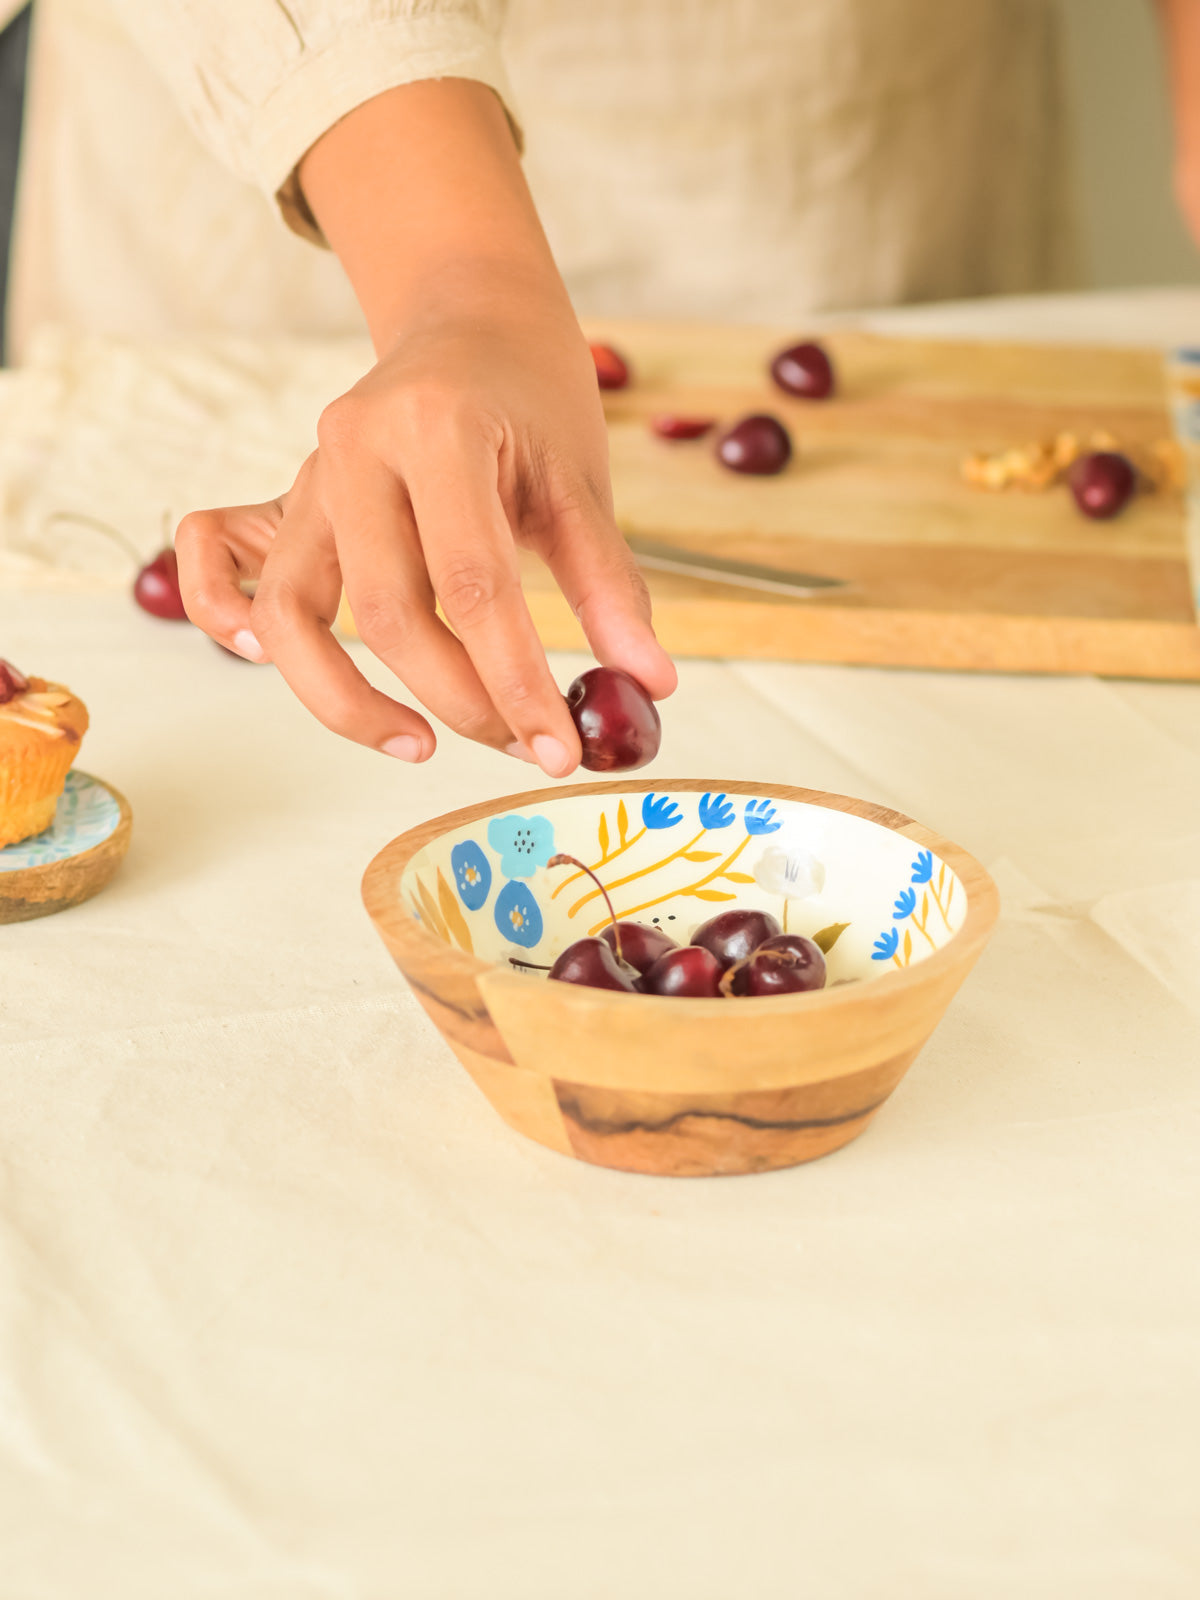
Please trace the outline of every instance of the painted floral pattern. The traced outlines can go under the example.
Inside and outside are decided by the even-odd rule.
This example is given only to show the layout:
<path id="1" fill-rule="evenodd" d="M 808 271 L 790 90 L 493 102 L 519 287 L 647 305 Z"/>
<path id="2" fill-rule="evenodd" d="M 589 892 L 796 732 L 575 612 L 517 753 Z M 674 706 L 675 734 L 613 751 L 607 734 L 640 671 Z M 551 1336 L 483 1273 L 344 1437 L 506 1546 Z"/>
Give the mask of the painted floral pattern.
<path id="1" fill-rule="evenodd" d="M 456 844 L 451 853 L 451 866 L 454 879 L 460 897 L 468 910 L 479 910 L 486 902 L 490 891 L 492 879 L 492 868 L 481 848 L 473 839 Z"/>
<path id="2" fill-rule="evenodd" d="M 518 879 L 507 883 L 497 897 L 494 915 L 496 926 L 505 939 L 527 949 L 537 945 L 543 934 L 543 920 L 539 906 L 527 884 Z"/>
<path id="3" fill-rule="evenodd" d="M 500 857 L 500 872 L 507 879 L 528 879 L 540 867 L 544 866 L 555 850 L 553 825 L 543 816 L 525 817 L 514 813 L 490 820 L 488 827 L 488 843 Z"/>
<path id="4" fill-rule="evenodd" d="M 930 850 L 920 850 L 911 866 L 909 885 L 902 889 L 894 901 L 892 919 L 898 926 L 887 928 L 875 939 L 872 949 L 872 961 L 891 961 L 899 968 L 911 964 L 915 947 L 914 931 L 931 951 L 937 949 L 953 931 L 949 916 L 956 881 L 943 862 L 938 862 L 936 878 L 934 858 Z M 938 922 L 932 921 L 936 911 Z"/>

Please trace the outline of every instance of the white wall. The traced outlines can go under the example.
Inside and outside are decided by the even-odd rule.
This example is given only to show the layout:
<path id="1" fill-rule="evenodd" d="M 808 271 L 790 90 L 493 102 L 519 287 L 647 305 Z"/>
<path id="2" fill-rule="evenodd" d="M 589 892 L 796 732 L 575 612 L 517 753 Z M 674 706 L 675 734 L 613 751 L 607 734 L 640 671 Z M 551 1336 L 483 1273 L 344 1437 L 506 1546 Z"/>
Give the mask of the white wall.
<path id="1" fill-rule="evenodd" d="M 1056 0 L 1062 16 L 1069 103 L 1075 143 L 1085 282 L 1096 287 L 1172 283 L 1200 283 L 1200 255 L 1175 210 L 1171 187 L 1171 131 L 1165 67 L 1154 0 Z"/>

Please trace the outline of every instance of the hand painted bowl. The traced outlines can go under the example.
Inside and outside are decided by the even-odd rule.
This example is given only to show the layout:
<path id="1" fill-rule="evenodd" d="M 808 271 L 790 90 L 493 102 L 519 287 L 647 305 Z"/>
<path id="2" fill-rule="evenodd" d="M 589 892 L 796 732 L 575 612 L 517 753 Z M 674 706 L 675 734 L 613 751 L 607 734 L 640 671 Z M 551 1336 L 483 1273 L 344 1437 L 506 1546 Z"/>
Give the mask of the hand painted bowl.
<path id="1" fill-rule="evenodd" d="M 601 1165 L 657 1175 L 753 1173 L 798 1163 L 834 1150 L 861 1133 L 917 1055 L 985 945 L 999 910 L 995 885 L 971 855 L 906 817 L 864 801 L 782 786 L 673 781 L 655 789 L 627 780 L 529 792 L 442 816 L 391 841 L 370 864 L 362 884 L 367 910 L 411 988 L 478 1086 L 509 1125 L 558 1152 Z M 791 931 L 818 937 L 827 948 L 828 986 L 814 993 L 747 999 L 687 999 L 625 994 L 548 981 L 544 969 L 569 943 L 607 924 L 603 902 L 590 879 L 570 868 L 545 865 L 559 851 L 586 861 L 610 892 L 617 916 L 658 924 L 683 944 L 703 919 L 734 906 L 770 910 Z"/>

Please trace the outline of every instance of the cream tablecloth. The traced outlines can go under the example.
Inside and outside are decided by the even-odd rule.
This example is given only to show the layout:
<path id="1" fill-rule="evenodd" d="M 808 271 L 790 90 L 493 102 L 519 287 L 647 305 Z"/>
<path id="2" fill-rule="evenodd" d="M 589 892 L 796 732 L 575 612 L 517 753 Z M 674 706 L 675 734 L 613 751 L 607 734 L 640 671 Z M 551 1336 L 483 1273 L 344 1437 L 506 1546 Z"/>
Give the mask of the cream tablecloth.
<path id="1" fill-rule="evenodd" d="M 403 987 L 358 903 L 361 868 L 385 839 L 434 812 L 525 786 L 527 770 L 453 738 L 418 772 L 334 740 L 301 712 L 272 673 L 230 660 L 190 628 L 155 622 L 102 582 L 57 588 L 11 542 L 0 608 L 0 653 L 75 685 L 93 710 L 83 764 L 125 790 L 136 814 L 131 855 L 109 891 L 72 914 L 0 929 L 0 1594 L 7 1600 L 583 1600 L 1006 1599 L 1189 1600 L 1199 1591 L 1200 1249 L 1200 688 L 707 662 L 685 663 L 654 773 L 773 779 L 873 797 L 935 826 L 979 855 L 1000 883 L 1005 911 L 991 947 L 911 1074 L 862 1140 L 814 1166 L 752 1179 L 656 1181 L 588 1168 L 521 1141 L 493 1116 Z M 1178 340 L 1200 327 L 1196 298 L 1164 296 L 917 312 L 887 325 Z M 102 477 L 128 448 L 115 412 L 79 431 L 68 385 L 21 415 L 9 382 L 8 532 L 69 458 Z M 186 493 L 222 424 L 218 408 L 179 469 Z M 167 443 L 136 489 L 149 538 Z M 263 424 L 263 460 L 288 445 Z M 554 658 L 564 685 L 581 662 Z"/>

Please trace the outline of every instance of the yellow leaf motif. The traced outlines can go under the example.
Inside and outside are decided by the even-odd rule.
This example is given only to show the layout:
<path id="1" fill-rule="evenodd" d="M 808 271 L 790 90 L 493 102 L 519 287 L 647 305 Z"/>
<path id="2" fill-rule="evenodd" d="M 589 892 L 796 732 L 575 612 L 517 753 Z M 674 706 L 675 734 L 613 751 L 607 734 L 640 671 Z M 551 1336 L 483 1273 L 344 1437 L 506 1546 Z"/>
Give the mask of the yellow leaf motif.
<path id="1" fill-rule="evenodd" d="M 607 858 L 610 834 L 606 814 L 602 812 L 600 818 L 598 830 L 598 839 L 601 855 Z"/>
<path id="2" fill-rule="evenodd" d="M 685 894 L 708 901 L 727 901 L 737 899 L 733 893 L 710 889 L 694 889 L 681 891 Z"/>
<path id="3" fill-rule="evenodd" d="M 750 884 L 756 881 L 752 875 L 736 871 L 731 870 L 726 872 L 723 876 L 729 881 L 737 883 Z"/>
<path id="4" fill-rule="evenodd" d="M 705 851 L 694 850 L 684 852 L 679 858 L 691 862 L 704 862 L 716 859 L 719 854 L 717 851 Z"/>
<path id="5" fill-rule="evenodd" d="M 624 800 L 619 802 L 617 814 L 619 838 L 622 844 L 625 842 L 628 830 L 628 813 Z"/>
<path id="6" fill-rule="evenodd" d="M 444 877 L 440 868 L 437 868 L 438 900 L 447 925 L 459 946 L 468 953 L 474 954 L 473 943 L 470 931 L 456 898 Z"/>
<path id="7" fill-rule="evenodd" d="M 447 927 L 435 902 L 424 882 L 418 877 L 417 887 L 423 914 L 423 919 L 428 927 L 445 941 L 450 943 Z"/>
<path id="8" fill-rule="evenodd" d="M 906 929 L 904 937 L 903 946 L 905 965 L 909 964 L 911 958 L 912 948 L 912 940 L 911 931 Z"/>
<path id="9" fill-rule="evenodd" d="M 828 954 L 844 931 L 849 927 L 850 923 L 835 923 L 819 931 L 812 936 L 814 942 L 823 953 Z"/>

